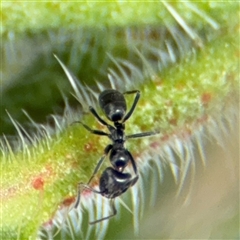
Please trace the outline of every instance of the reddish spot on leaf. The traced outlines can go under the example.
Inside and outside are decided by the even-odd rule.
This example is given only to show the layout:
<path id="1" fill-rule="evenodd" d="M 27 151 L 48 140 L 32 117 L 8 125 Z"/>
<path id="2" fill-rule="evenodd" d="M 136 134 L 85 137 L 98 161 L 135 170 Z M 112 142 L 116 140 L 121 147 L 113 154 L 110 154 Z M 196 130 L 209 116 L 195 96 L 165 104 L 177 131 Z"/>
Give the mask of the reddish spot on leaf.
<path id="1" fill-rule="evenodd" d="M 43 223 L 43 227 L 47 230 L 48 228 L 48 230 L 52 229 L 53 225 L 53 220 L 51 219 L 48 221 Z"/>
<path id="2" fill-rule="evenodd" d="M 39 190 L 43 190 L 44 185 L 44 181 L 42 177 L 37 177 L 39 178 L 35 178 L 32 182 L 32 185 L 34 189 Z"/>
<path id="3" fill-rule="evenodd" d="M 82 193 L 85 198 L 90 197 L 92 196 L 92 192 L 89 190 L 84 190 Z"/>
<path id="4" fill-rule="evenodd" d="M 73 203 L 75 202 L 75 197 L 67 197 L 69 198 L 65 198 L 62 203 L 64 207 L 65 206 L 69 206 Z"/>
<path id="5" fill-rule="evenodd" d="M 212 98 L 212 94 L 210 93 L 203 93 L 201 97 L 201 100 L 204 105 L 208 104 L 211 100 Z"/>
<path id="6" fill-rule="evenodd" d="M 150 147 L 156 149 L 160 146 L 159 142 L 152 142 L 150 145 Z"/>
<path id="7" fill-rule="evenodd" d="M 164 143 L 164 141 L 168 141 L 170 137 L 169 135 L 165 135 L 161 137 L 161 139 Z"/>

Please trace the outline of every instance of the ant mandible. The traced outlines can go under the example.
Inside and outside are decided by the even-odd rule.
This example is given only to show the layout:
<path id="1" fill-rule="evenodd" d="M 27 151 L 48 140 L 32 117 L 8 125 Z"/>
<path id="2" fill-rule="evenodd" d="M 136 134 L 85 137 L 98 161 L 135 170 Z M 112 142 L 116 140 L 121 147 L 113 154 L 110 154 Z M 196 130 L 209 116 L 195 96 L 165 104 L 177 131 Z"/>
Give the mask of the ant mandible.
<path id="1" fill-rule="evenodd" d="M 159 133 L 159 131 L 154 131 L 134 134 L 125 136 L 125 123 L 131 116 L 135 109 L 140 97 L 140 91 L 136 90 L 124 92 L 123 94 L 116 90 L 110 89 L 103 91 L 99 96 L 99 104 L 106 117 L 112 122 L 114 126 L 110 125 L 100 117 L 93 107 L 89 107 L 90 111 L 99 122 L 107 127 L 110 133 L 99 130 L 94 130 L 83 123 L 78 121 L 86 129 L 90 132 L 97 135 L 106 136 L 113 142 L 107 146 L 104 151 L 104 155 L 100 159 L 94 171 L 87 184 L 79 183 L 77 199 L 74 206 L 76 209 L 80 201 L 80 194 L 82 190 L 86 188 L 95 193 L 100 194 L 105 197 L 110 199 L 110 205 L 112 210 L 112 214 L 108 216 L 89 223 L 94 224 L 110 218 L 117 214 L 117 211 L 115 207 L 114 200 L 117 196 L 121 195 L 137 182 L 138 178 L 138 172 L 136 164 L 132 155 L 124 146 L 125 141 L 131 138 L 139 138 L 154 135 Z M 94 178 L 101 166 L 105 158 L 108 154 L 112 167 L 109 167 L 104 170 L 100 178 L 99 185 L 99 191 L 89 186 L 90 182 Z M 136 94 L 134 101 L 128 113 L 126 114 L 127 107 L 125 98 L 124 97 L 125 94 Z M 135 174 L 134 178 L 128 173 L 122 173 L 130 160 Z"/>

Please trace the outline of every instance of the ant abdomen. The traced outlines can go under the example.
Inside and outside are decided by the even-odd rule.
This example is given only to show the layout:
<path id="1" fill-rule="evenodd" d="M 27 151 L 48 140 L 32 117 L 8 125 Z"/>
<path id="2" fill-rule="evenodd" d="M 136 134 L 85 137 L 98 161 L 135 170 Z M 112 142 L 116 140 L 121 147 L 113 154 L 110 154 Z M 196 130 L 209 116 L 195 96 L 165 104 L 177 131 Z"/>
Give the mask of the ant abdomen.
<path id="1" fill-rule="evenodd" d="M 115 122 L 122 120 L 122 119 L 126 112 L 127 106 L 126 107 L 126 102 L 124 97 L 121 93 L 117 91 L 112 89 L 110 89 L 103 91 L 99 96 L 99 104 L 101 108 L 109 120 Z"/>
<path id="2" fill-rule="evenodd" d="M 100 178 L 100 184 L 99 186 L 101 194 L 105 197 L 110 198 L 114 198 L 124 193 L 132 184 L 132 178 L 131 174 L 127 173 L 122 173 L 117 171 L 110 167 L 109 167 L 105 169 Z"/>

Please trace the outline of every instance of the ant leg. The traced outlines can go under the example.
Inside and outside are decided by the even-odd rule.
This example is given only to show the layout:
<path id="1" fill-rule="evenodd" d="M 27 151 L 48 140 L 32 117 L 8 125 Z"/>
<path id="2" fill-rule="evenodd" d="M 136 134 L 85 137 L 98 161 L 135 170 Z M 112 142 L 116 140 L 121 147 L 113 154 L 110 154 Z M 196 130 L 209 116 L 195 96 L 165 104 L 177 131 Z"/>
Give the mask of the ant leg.
<path id="1" fill-rule="evenodd" d="M 122 94 L 134 94 L 139 92 L 140 94 L 140 91 L 138 90 L 134 90 L 130 91 L 127 91 Z"/>
<path id="2" fill-rule="evenodd" d="M 82 183 L 78 183 L 77 193 L 77 197 L 76 201 L 74 205 L 74 208 L 77 208 L 80 202 L 80 197 L 82 190 L 81 185 L 82 187 Z"/>
<path id="3" fill-rule="evenodd" d="M 114 199 L 112 199 L 114 198 L 110 199 L 110 203 L 112 211 L 112 214 L 106 217 L 96 220 L 92 222 L 90 222 L 88 223 L 92 225 L 108 219 L 116 215 L 117 213 L 117 211 L 114 203 Z"/>
<path id="4" fill-rule="evenodd" d="M 131 183 L 130 186 L 133 186 L 137 181 L 139 177 L 138 175 L 132 179 L 130 183 Z"/>
<path id="5" fill-rule="evenodd" d="M 150 131 L 152 132 L 147 132 L 134 134 L 126 136 L 126 139 L 133 138 L 138 138 L 150 136 L 155 135 L 160 133 L 160 131 Z"/>
<path id="6" fill-rule="evenodd" d="M 97 190 L 91 187 L 87 184 L 81 183 L 79 183 L 79 184 L 82 190 L 83 189 L 87 189 L 93 192 L 98 194 L 102 194 L 102 192 L 101 191 L 97 191 Z"/>
<path id="7" fill-rule="evenodd" d="M 77 194 L 77 198 L 75 203 L 74 208 L 78 208 L 76 207 L 78 206 L 80 202 L 80 198 L 82 190 L 83 190 L 82 187 L 83 186 L 85 186 L 83 187 L 91 190 L 96 193 L 101 193 L 97 191 L 88 186 L 88 185 L 94 177 L 96 173 L 100 167 L 102 163 L 105 158 L 105 154 L 104 156 L 102 156 L 96 167 L 94 172 L 90 179 L 89 179 L 88 184 L 86 184 L 80 183 L 78 185 Z"/>
<path id="8" fill-rule="evenodd" d="M 132 165 L 135 173 L 136 175 L 130 182 L 130 186 L 132 186 L 138 181 L 139 175 L 138 177 L 138 172 L 136 164 L 134 159 L 131 153 L 128 151 L 128 152 L 130 159 Z"/>
<path id="9" fill-rule="evenodd" d="M 138 172 L 136 164 L 134 159 L 131 153 L 128 151 L 128 152 L 130 159 L 131 163 L 133 167 L 134 172 L 137 176 L 138 179 Z"/>
<path id="10" fill-rule="evenodd" d="M 96 135 L 107 136 L 109 136 L 109 134 L 99 130 L 94 130 L 89 127 L 80 121 L 76 121 L 71 124 L 79 123 L 82 124 L 84 128 L 88 130 L 90 132 Z"/>
<path id="11" fill-rule="evenodd" d="M 94 171 L 87 184 L 86 186 L 86 184 L 84 185 L 85 184 L 80 183 L 78 184 L 77 195 L 77 199 L 75 204 L 74 207 L 77 208 L 77 205 L 78 207 L 80 201 L 80 197 L 82 190 L 81 186 L 85 186 L 85 188 L 92 189 L 88 186 L 92 180 L 95 176 L 102 164 L 106 156 L 112 148 L 112 145 L 109 145 L 105 148 L 104 153 L 104 154 L 100 159 Z M 99 193 L 95 191 L 97 190 L 92 191 L 97 193 Z"/>
<path id="12" fill-rule="evenodd" d="M 109 126 L 109 124 L 100 117 L 96 111 L 92 106 L 89 106 L 89 109 L 90 111 L 98 121 L 102 124 L 106 126 Z"/>
<path id="13" fill-rule="evenodd" d="M 136 93 L 136 95 L 133 103 L 131 108 L 127 114 L 125 116 L 122 121 L 122 123 L 123 123 L 128 120 L 134 111 L 137 104 L 139 100 L 140 96 L 140 91 L 138 90 L 134 90 L 132 91 L 128 91 L 122 94 L 131 94 Z"/>
<path id="14" fill-rule="evenodd" d="M 78 192 L 76 201 L 74 205 L 74 208 L 77 208 L 80 202 L 80 198 L 81 192 L 85 189 L 91 190 L 93 192 L 99 194 L 101 194 L 101 192 L 94 189 L 86 184 L 82 183 L 78 183 L 78 190 L 77 190 Z"/>
<path id="15" fill-rule="evenodd" d="M 105 158 L 108 154 L 110 150 L 111 150 L 113 146 L 111 145 L 109 145 L 105 148 L 104 153 L 104 154 L 100 159 L 96 167 L 95 168 L 94 172 L 93 173 L 88 182 L 89 185 L 92 179 L 93 179 L 100 168 Z"/>

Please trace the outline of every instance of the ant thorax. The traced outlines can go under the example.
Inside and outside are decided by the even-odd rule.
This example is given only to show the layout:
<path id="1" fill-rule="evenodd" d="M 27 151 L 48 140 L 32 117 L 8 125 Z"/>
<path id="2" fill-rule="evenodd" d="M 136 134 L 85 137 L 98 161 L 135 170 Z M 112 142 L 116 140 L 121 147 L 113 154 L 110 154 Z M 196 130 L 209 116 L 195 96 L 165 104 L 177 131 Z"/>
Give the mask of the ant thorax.
<path id="1" fill-rule="evenodd" d="M 114 122 L 115 127 L 111 126 L 109 129 L 110 133 L 109 137 L 113 142 L 114 143 L 124 143 L 125 141 L 125 131 L 124 133 L 125 125 L 123 124 L 118 122 Z"/>

